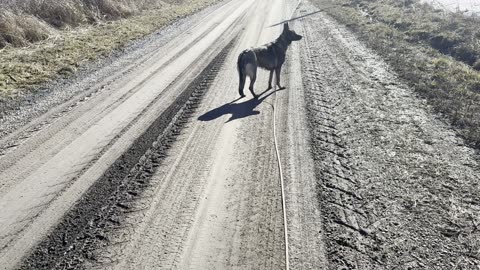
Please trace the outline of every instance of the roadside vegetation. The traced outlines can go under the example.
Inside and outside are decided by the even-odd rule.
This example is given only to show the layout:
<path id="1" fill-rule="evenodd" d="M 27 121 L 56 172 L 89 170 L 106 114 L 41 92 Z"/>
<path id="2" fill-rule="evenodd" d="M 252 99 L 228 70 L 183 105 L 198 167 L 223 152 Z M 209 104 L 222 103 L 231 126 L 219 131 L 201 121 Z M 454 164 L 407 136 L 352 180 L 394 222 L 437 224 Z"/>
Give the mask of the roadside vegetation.
<path id="1" fill-rule="evenodd" d="M 129 42 L 151 33 L 172 21 L 181 17 L 192 13 L 218 0 L 61 0 L 7 0 L 0 2 L 0 102 L 20 95 L 26 91 L 30 91 L 40 84 L 58 76 L 68 76 L 84 63 L 108 55 L 113 51 L 124 46 Z"/>
<path id="2" fill-rule="evenodd" d="M 440 10 L 416 0 L 381 0 L 377 1 L 365 0 L 314 0 L 318 7 L 351 29 L 373 49 L 383 56 L 402 78 L 414 88 L 420 95 L 426 99 L 436 112 L 445 116 L 453 125 L 464 139 L 475 148 L 480 148 L 480 29 L 480 18 Z"/>

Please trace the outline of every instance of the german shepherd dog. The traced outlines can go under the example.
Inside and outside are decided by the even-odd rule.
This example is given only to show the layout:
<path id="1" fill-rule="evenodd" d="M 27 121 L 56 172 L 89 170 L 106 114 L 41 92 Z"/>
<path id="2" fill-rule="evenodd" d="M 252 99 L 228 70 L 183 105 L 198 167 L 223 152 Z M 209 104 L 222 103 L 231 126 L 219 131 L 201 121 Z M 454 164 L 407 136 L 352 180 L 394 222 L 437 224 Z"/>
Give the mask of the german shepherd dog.
<path id="1" fill-rule="evenodd" d="M 256 80 L 257 67 L 259 67 L 270 71 L 268 90 L 272 89 L 272 82 L 274 70 L 276 75 L 276 83 L 279 88 L 283 89 L 280 83 L 280 75 L 282 66 L 285 61 L 286 52 L 288 47 L 293 41 L 297 41 L 302 39 L 302 36 L 298 35 L 294 31 L 289 29 L 288 23 L 284 23 L 283 33 L 274 41 L 259 47 L 247 49 L 245 50 L 239 55 L 237 65 L 240 80 L 239 89 L 239 93 L 241 97 L 245 96 L 243 91 L 247 75 L 250 79 L 250 84 L 249 89 L 254 97 L 255 98 L 259 98 L 254 92 L 254 84 Z"/>

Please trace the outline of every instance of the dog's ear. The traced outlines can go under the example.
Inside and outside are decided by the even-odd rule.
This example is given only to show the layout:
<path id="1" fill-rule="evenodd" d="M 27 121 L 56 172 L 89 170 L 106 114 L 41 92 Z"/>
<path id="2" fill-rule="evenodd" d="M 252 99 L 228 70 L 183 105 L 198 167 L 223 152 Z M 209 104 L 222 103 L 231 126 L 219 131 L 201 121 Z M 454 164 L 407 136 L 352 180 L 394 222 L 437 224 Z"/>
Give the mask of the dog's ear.
<path id="1" fill-rule="evenodd" d="M 284 23 L 284 29 L 282 30 L 287 31 L 289 30 L 288 22 L 286 23 Z"/>

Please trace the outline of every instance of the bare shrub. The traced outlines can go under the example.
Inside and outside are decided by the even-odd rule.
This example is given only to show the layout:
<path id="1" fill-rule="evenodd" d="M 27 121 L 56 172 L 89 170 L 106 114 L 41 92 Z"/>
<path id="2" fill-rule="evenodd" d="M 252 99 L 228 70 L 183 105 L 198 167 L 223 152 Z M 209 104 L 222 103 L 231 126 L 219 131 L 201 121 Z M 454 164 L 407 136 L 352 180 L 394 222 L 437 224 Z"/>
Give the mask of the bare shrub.
<path id="1" fill-rule="evenodd" d="M 36 42 L 48 38 L 50 32 L 49 26 L 36 17 L 24 14 L 17 14 L 5 9 L 0 9 L 0 47 L 4 47 L 10 44 L 13 46 L 24 46 L 31 42 Z"/>
<path id="2" fill-rule="evenodd" d="M 67 25 L 75 26 L 85 22 L 85 13 L 80 3 L 73 1 L 65 0 L 60 1 L 30 1 L 29 10 L 27 10 L 28 13 L 36 16 L 44 20 L 48 23 L 56 27 L 63 27 Z"/>
<path id="3" fill-rule="evenodd" d="M 5 44 L 10 44 L 14 46 L 24 46 L 26 43 L 26 41 L 22 34 L 22 29 L 18 26 L 17 21 L 17 15 L 7 10 L 0 10 L 0 35 Z"/>
<path id="4" fill-rule="evenodd" d="M 103 0 L 99 0 L 97 1 L 98 9 L 99 9 L 101 14 L 105 15 L 108 19 L 114 19 L 127 17 L 138 11 L 137 7 L 131 2 L 123 1 Z"/>
<path id="5" fill-rule="evenodd" d="M 51 31 L 48 25 L 47 25 L 36 17 L 29 15 L 25 15 L 23 16 L 17 16 L 17 24 L 19 28 L 23 30 L 23 37 L 26 41 L 31 42 L 35 42 L 40 41 L 46 39 L 50 36 Z"/>

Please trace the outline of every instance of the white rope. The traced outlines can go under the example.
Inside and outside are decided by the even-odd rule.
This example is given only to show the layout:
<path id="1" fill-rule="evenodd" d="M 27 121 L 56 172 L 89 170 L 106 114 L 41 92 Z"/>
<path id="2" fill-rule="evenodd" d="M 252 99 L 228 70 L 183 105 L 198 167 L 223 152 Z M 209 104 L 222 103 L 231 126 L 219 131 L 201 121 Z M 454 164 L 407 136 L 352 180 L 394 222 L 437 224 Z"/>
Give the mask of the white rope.
<path id="1" fill-rule="evenodd" d="M 283 171 L 279 152 L 277 136 L 276 135 L 276 112 L 275 108 L 277 107 L 277 97 L 276 99 L 277 94 L 275 92 L 273 111 L 273 130 L 274 142 L 277 159 L 280 179 L 281 189 L 282 208 L 283 216 L 284 231 L 285 245 L 285 270 L 289 270 L 289 251 L 288 230 L 286 212 L 286 207 L 284 187 L 284 182 Z"/>
<path id="2" fill-rule="evenodd" d="M 283 172 L 279 150 L 277 137 L 276 132 L 276 112 L 275 108 L 277 107 L 277 100 L 276 85 L 275 88 L 274 102 L 273 111 L 273 132 L 274 142 L 277 159 L 280 179 L 281 189 L 282 206 L 283 216 L 284 231 L 285 245 L 285 269 L 288 270 L 290 269 L 289 264 L 290 266 L 289 259 L 289 248 L 288 231 L 287 216 L 286 211 L 285 188 L 284 181 Z M 298 4 L 293 10 L 291 15 L 289 19 L 291 19 L 294 13 L 300 4 L 302 0 L 299 0 Z"/>

